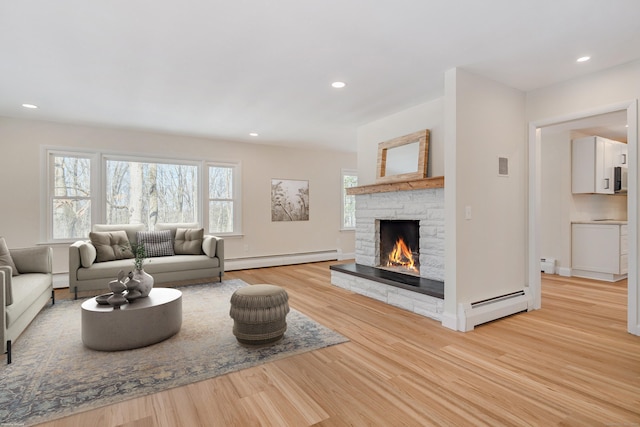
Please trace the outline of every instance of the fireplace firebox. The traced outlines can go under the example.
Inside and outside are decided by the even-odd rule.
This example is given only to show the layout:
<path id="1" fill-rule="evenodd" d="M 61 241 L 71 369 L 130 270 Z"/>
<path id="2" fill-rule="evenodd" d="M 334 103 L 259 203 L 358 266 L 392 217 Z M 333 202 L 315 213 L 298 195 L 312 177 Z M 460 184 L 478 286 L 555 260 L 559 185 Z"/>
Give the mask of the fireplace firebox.
<path id="1" fill-rule="evenodd" d="M 406 274 L 420 276 L 419 251 L 420 238 L 419 233 L 420 228 L 418 220 L 379 220 L 379 232 L 380 256 L 378 267 L 384 269 Z"/>

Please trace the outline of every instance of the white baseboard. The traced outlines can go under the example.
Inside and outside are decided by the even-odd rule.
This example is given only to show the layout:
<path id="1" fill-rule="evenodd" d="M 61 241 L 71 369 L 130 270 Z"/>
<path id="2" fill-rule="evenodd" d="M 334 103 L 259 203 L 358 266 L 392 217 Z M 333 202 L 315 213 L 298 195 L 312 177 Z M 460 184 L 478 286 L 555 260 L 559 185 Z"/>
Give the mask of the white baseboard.
<path id="1" fill-rule="evenodd" d="M 329 251 L 325 251 L 308 253 L 290 254 L 269 256 L 240 258 L 234 259 L 225 259 L 225 271 L 229 271 L 246 269 L 270 267 L 288 265 L 325 261 L 338 260 L 338 253 L 335 249 Z"/>
<path id="2" fill-rule="evenodd" d="M 457 317 L 455 313 L 453 313 L 443 312 L 442 316 L 442 320 L 441 322 L 442 326 L 452 330 L 457 330 Z"/>
<path id="3" fill-rule="evenodd" d="M 590 271 L 576 269 L 572 269 L 572 276 L 592 279 L 611 282 L 616 282 L 624 279 L 628 277 L 628 274 L 622 274 L 622 275 L 610 273 L 605 273 Z"/>
<path id="4" fill-rule="evenodd" d="M 572 275 L 571 268 L 562 267 L 558 267 L 557 271 L 558 275 L 565 277 L 571 277 Z"/>
<path id="5" fill-rule="evenodd" d="M 340 260 L 355 259 L 355 252 L 353 253 L 342 253 L 340 250 L 338 253 L 338 258 L 336 259 Z"/>

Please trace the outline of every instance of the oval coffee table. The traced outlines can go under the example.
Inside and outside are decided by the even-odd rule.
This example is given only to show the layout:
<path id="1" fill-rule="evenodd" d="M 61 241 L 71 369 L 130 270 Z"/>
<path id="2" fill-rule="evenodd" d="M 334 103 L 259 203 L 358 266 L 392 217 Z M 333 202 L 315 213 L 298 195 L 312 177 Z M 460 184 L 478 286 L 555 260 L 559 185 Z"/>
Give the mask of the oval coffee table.
<path id="1" fill-rule="evenodd" d="M 83 343 L 89 348 L 104 351 L 115 351 L 139 348 L 160 342 L 174 335 L 180 330 L 182 321 L 182 293 L 178 290 L 170 288 L 153 288 L 148 297 L 137 299 L 116 309 L 109 305 L 100 305 L 96 302 L 96 298 L 92 298 L 82 303 L 82 317 L 81 326 Z"/>

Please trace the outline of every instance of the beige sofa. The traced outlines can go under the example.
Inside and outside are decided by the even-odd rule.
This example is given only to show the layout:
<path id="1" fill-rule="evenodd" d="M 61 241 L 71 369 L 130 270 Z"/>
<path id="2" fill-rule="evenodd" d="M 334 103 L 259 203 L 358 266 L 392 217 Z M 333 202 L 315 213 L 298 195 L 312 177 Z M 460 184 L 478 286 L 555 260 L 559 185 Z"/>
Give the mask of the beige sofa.
<path id="1" fill-rule="evenodd" d="M 2 325 L 0 331 L 5 353 L 7 353 L 7 363 L 11 363 L 11 345 L 27 327 L 50 299 L 54 303 L 52 272 L 52 248 L 43 246 L 17 249 L 10 249 L 10 254 L 20 275 L 12 276 L 12 268 L 8 266 L 0 266 L 0 321 Z"/>
<path id="2" fill-rule="evenodd" d="M 146 272 L 154 277 L 154 286 L 172 282 L 201 279 L 218 278 L 221 282 L 224 271 L 224 242 L 222 238 L 210 235 L 204 235 L 198 254 L 163 256 L 151 257 L 146 260 L 143 267 Z M 78 298 L 78 292 L 87 291 L 108 291 L 108 283 L 117 277 L 119 271 L 123 270 L 126 274 L 134 269 L 134 260 L 130 258 L 113 260 L 104 262 L 96 262 L 96 249 L 91 241 L 82 241 L 74 242 L 69 248 L 69 290 Z M 125 231 L 129 242 L 133 244 L 137 243 L 136 234 L 140 231 L 145 231 L 144 224 L 101 225 L 97 224 L 93 226 L 93 232 L 106 232 Z M 173 223 L 171 224 L 156 224 L 155 230 L 170 230 L 174 239 L 178 229 L 197 229 L 197 224 L 187 224 Z"/>

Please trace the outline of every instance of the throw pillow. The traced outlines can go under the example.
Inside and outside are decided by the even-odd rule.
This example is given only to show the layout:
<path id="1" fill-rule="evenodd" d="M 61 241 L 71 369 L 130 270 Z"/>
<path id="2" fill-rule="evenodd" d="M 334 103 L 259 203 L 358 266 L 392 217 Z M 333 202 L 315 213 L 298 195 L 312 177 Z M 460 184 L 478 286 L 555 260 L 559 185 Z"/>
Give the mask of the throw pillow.
<path id="1" fill-rule="evenodd" d="M 8 247 L 4 238 L 5 237 L 0 237 L 0 265 L 4 266 L 8 266 L 12 268 L 12 276 L 16 276 L 19 275 L 19 271 L 18 271 L 12 258 Z"/>
<path id="2" fill-rule="evenodd" d="M 89 268 L 93 264 L 97 257 L 97 252 L 95 247 L 89 242 L 84 242 L 78 247 L 79 251 L 81 263 L 82 267 Z"/>
<path id="3" fill-rule="evenodd" d="M 145 255 L 148 257 L 152 257 L 171 256 L 175 255 L 171 237 L 171 230 L 164 230 L 162 231 L 137 232 L 136 236 L 138 244 L 142 244 L 145 250 Z"/>
<path id="4" fill-rule="evenodd" d="M 96 251 L 96 262 L 103 262 L 116 260 L 133 258 L 134 257 L 129 240 L 125 231 L 121 230 L 122 231 L 102 232 L 90 232 L 89 237 Z"/>
<path id="5" fill-rule="evenodd" d="M 177 228 L 175 236 L 174 249 L 176 254 L 180 254 L 197 255 L 202 254 L 202 245 L 204 234 L 204 228 L 196 229 Z"/>

